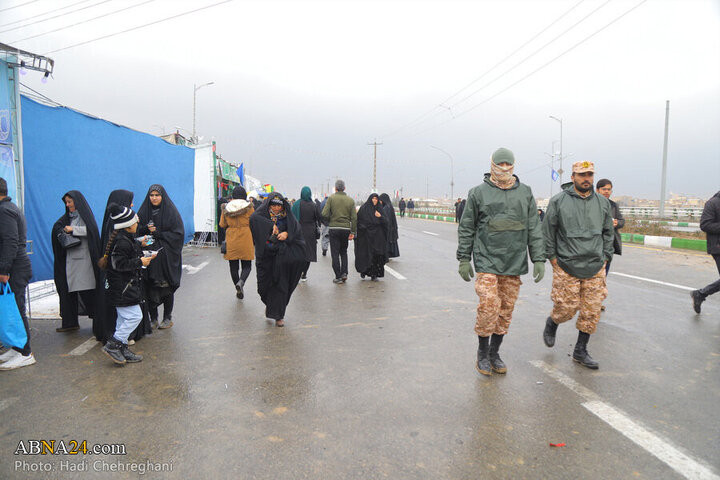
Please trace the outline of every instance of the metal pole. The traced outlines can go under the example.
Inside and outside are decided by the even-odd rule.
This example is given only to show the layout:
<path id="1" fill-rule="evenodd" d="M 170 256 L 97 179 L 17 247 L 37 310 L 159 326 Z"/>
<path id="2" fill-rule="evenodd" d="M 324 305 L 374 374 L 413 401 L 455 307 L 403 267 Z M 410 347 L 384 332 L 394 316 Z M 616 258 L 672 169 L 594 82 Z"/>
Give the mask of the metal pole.
<path id="1" fill-rule="evenodd" d="M 554 116 L 550 115 L 549 118 L 553 119 L 559 122 L 560 126 L 560 153 L 559 160 L 560 160 L 558 173 L 559 173 L 560 184 L 562 185 L 563 171 L 562 165 L 563 155 L 563 122 L 562 118 L 558 118 Z"/>
<path id="2" fill-rule="evenodd" d="M 665 215 L 666 179 L 667 167 L 667 151 L 668 143 L 669 121 L 669 99 L 666 102 L 665 129 L 664 136 L 663 157 L 662 166 L 661 193 L 659 207 L 659 214 L 661 217 Z"/>
<path id="3" fill-rule="evenodd" d="M 376 176 L 377 154 L 377 147 L 378 145 L 382 145 L 382 143 L 377 143 L 376 139 L 373 143 L 368 143 L 368 145 L 373 145 L 374 147 L 374 155 L 373 176 L 373 191 L 375 192 L 377 191 L 376 184 Z"/>
<path id="4" fill-rule="evenodd" d="M 194 85 L 193 102 L 193 112 L 192 133 L 193 140 L 196 136 L 196 97 L 197 87 L 195 83 Z"/>

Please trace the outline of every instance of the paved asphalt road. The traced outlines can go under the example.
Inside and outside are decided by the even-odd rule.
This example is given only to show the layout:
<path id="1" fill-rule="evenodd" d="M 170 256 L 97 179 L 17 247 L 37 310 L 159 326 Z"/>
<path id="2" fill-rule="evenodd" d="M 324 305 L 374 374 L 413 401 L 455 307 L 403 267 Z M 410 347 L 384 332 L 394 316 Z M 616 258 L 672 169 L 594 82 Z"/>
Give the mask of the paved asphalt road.
<path id="1" fill-rule="evenodd" d="M 0 478 L 138 478 L 138 472 L 100 472 L 96 469 L 156 468 L 159 463 L 172 471 L 146 473 L 145 478 L 322 479 L 625 479 L 720 478 L 720 295 L 708 299 L 700 316 L 692 311 L 688 288 L 696 288 L 718 278 L 709 256 L 698 253 L 625 246 L 625 254 L 613 261 L 605 313 L 588 349 L 601 366 L 594 372 L 571 362 L 570 355 L 577 334 L 572 321 L 559 327 L 556 347 L 545 348 L 540 335 L 551 307 L 549 275 L 539 285 L 524 277 L 511 328 L 501 351 L 509 373 L 481 378 L 474 369 L 477 341 L 473 331 L 476 302 L 473 286 L 457 276 L 455 224 L 400 218 L 400 258 L 388 264 L 399 276 L 388 275 L 379 282 L 362 281 L 352 270 L 347 285 L 333 285 L 329 257 L 320 257 L 291 300 L 284 329 L 266 322 L 252 272 L 244 302 L 236 299 L 226 263 L 216 249 L 186 249 L 183 262 L 189 265 L 176 299 L 175 326 L 140 340 L 134 349 L 145 356 L 143 363 L 116 368 L 91 339 L 90 321 L 82 318 L 79 332 L 55 334 L 59 320 L 34 320 L 33 347 L 39 362 L 34 366 L 0 374 Z M 126 455 L 15 455 L 19 443 L 31 440 L 125 444 Z M 80 465 L 89 472 L 67 471 Z M 622 274 L 668 283 L 664 285 Z"/>

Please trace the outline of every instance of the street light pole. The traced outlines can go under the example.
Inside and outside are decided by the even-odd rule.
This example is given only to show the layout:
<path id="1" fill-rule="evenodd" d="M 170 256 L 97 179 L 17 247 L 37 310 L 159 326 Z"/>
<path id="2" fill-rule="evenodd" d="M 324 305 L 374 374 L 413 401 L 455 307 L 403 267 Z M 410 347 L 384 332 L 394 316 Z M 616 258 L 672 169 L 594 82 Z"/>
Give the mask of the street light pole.
<path id="1" fill-rule="evenodd" d="M 192 135 L 193 143 L 197 144 L 196 127 L 196 94 L 198 90 L 206 86 L 213 85 L 215 82 L 209 82 L 198 86 L 194 83 L 193 106 L 193 120 Z"/>
<path id="2" fill-rule="evenodd" d="M 454 198 L 454 175 L 453 158 L 449 153 L 438 147 L 431 145 L 430 146 L 430 147 L 442 152 L 443 153 L 448 156 L 450 160 L 451 172 L 451 180 L 450 184 L 451 188 L 451 194 L 450 199 L 453 200 Z"/>
<path id="3" fill-rule="evenodd" d="M 560 126 L 560 156 L 559 154 L 560 166 L 559 171 L 558 171 L 560 179 L 560 184 L 562 185 L 562 181 L 563 171 L 562 167 L 563 153 L 563 142 L 562 138 L 563 134 L 563 120 L 554 116 L 550 115 L 549 118 L 553 119 L 559 122 Z"/>

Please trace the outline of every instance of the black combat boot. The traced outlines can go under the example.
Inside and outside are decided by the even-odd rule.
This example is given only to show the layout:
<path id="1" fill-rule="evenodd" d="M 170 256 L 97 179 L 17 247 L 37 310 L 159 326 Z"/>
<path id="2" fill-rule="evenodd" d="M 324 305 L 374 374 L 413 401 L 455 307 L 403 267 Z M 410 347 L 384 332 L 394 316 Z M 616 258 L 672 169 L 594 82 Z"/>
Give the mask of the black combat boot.
<path id="1" fill-rule="evenodd" d="M 706 297 L 700 290 L 695 290 L 690 293 L 693 301 L 693 308 L 696 313 L 699 314 L 701 313 L 701 304 L 705 301 Z"/>
<path id="2" fill-rule="evenodd" d="M 489 360 L 493 371 L 500 374 L 505 374 L 507 371 L 507 367 L 499 356 L 499 349 L 504 337 L 504 335 L 493 334 L 490 341 L 489 354 Z"/>
<path id="3" fill-rule="evenodd" d="M 137 363 L 142 361 L 143 357 L 140 355 L 133 352 L 129 350 L 128 345 L 124 344 L 121 344 L 120 350 L 123 356 L 127 363 Z"/>
<path id="4" fill-rule="evenodd" d="M 114 363 L 119 364 L 125 364 L 126 360 L 122 353 L 121 348 L 124 345 L 121 343 L 113 337 L 111 337 L 102 348 L 103 353 L 105 353 Z"/>
<path id="5" fill-rule="evenodd" d="M 587 346 L 590 336 L 589 334 L 579 331 L 578 339 L 575 346 L 572 358 L 575 361 L 590 369 L 598 369 L 599 365 L 589 354 L 587 351 Z"/>
<path id="6" fill-rule="evenodd" d="M 556 333 L 558 325 L 553 321 L 551 317 L 547 317 L 545 328 L 543 334 L 543 338 L 544 342 L 547 347 L 553 347 L 555 343 Z"/>
<path id="7" fill-rule="evenodd" d="M 477 356 L 477 361 L 476 368 L 480 374 L 488 376 L 492 375 L 492 368 L 488 357 L 489 355 L 489 337 L 484 337 L 478 336 L 479 342 L 479 346 Z"/>

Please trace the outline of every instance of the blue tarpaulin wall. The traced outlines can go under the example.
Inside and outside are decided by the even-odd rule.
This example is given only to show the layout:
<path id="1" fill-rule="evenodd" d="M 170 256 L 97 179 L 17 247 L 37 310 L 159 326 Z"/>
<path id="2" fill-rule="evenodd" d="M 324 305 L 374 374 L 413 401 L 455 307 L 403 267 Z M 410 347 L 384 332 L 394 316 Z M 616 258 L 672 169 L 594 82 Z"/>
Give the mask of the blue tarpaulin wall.
<path id="1" fill-rule="evenodd" d="M 25 214 L 28 225 L 28 240 L 32 240 L 33 281 L 53 279 L 53 256 L 50 236 L 52 227 L 65 210 L 61 197 L 69 190 L 77 190 L 83 193 L 94 213 L 99 229 L 102 221 L 109 192 L 116 189 L 126 189 L 134 192 L 134 208 L 138 210 L 152 184 L 162 184 L 177 207 L 183 219 L 187 241 L 193 237 L 194 149 L 170 144 L 160 138 L 82 114 L 69 108 L 47 106 L 21 96 L 25 185 Z"/>

